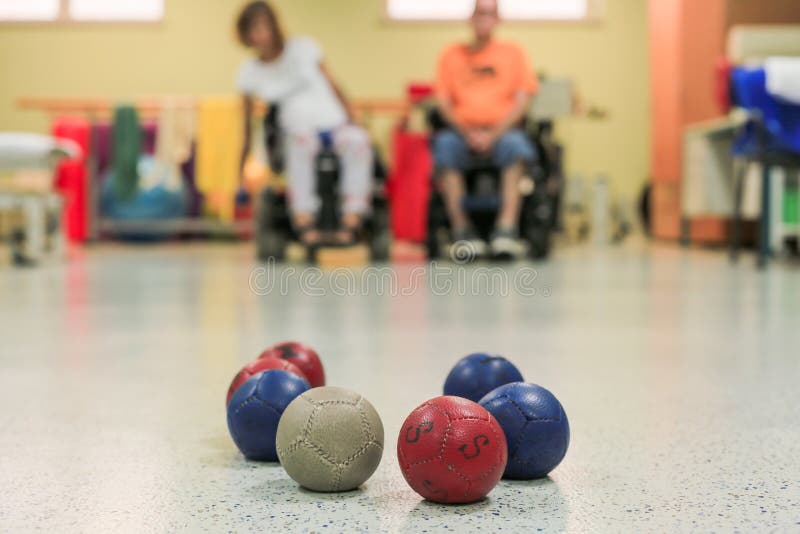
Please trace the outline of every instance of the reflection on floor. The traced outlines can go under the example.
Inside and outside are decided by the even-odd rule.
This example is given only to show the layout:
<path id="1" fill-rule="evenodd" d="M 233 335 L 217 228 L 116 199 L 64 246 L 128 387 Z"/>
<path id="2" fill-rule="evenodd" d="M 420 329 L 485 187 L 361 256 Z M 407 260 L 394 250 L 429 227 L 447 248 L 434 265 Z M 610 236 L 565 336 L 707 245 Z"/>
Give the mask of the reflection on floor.
<path id="1" fill-rule="evenodd" d="M 569 248 L 545 266 L 407 266 L 352 275 L 255 266 L 250 248 L 239 245 L 136 248 L 104 246 L 76 256 L 65 266 L 0 271 L 0 478 L 0 528 L 9 531 L 45 528 L 58 531 L 231 530 L 420 532 L 440 529 L 545 532 L 800 529 L 800 407 L 797 384 L 800 373 L 800 278 L 796 270 L 776 265 L 764 274 L 745 264 L 732 268 L 720 253 L 632 245 L 619 249 Z M 448 368 L 460 357 L 472 351 L 496 351 L 516 361 L 530 381 L 549 387 L 564 404 L 572 427 L 572 442 L 565 462 L 548 479 L 531 483 L 502 482 L 486 501 L 470 506 L 447 508 L 424 502 L 403 483 L 393 449 L 402 419 L 418 404 L 439 394 Z M 225 391 L 234 372 L 269 343 L 294 338 L 320 348 L 331 383 L 355 389 L 372 401 L 384 419 L 387 446 L 381 468 L 359 492 L 321 496 L 301 490 L 277 466 L 250 464 L 241 458 L 228 437 L 224 416 Z"/>

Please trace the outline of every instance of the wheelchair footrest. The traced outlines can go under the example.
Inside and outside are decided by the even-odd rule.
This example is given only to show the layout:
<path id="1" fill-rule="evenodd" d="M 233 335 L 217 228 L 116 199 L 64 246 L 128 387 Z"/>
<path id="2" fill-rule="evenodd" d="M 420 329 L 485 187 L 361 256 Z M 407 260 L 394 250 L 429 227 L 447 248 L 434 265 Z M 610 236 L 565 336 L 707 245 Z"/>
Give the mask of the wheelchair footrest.
<path id="1" fill-rule="evenodd" d="M 370 261 L 370 252 L 368 247 L 363 245 L 357 245 L 352 247 L 340 248 L 319 248 L 316 252 L 316 265 L 321 268 L 326 269 L 330 269 L 342 267 L 358 267 L 368 265 Z"/>
<path id="2" fill-rule="evenodd" d="M 498 211 L 500 208 L 500 199 L 496 197 L 468 197 L 463 200 L 462 206 L 464 210 L 468 212 L 487 212 Z"/>

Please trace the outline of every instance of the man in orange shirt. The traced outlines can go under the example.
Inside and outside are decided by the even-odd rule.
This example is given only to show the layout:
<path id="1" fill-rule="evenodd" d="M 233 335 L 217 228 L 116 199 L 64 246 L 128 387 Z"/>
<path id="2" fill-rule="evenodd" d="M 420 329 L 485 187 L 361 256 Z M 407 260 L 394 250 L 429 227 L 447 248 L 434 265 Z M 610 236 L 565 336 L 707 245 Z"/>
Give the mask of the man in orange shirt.
<path id="1" fill-rule="evenodd" d="M 477 0 L 471 20 L 475 40 L 469 44 L 456 44 L 446 49 L 440 57 L 436 86 L 436 94 L 439 110 L 451 127 L 437 134 L 433 144 L 434 158 L 446 207 L 453 231 L 453 241 L 466 241 L 472 244 L 477 254 L 484 255 L 488 249 L 471 228 L 462 205 L 465 192 L 463 173 L 474 154 L 491 156 L 495 164 L 502 169 L 501 208 L 490 244 L 491 254 L 497 257 L 516 257 L 522 252 L 518 237 L 519 221 L 522 199 L 519 183 L 524 174 L 526 165 L 537 159 L 536 149 L 524 132 L 519 127 L 538 88 L 538 84 L 524 50 L 515 44 L 494 39 L 493 34 L 500 20 L 497 0 Z"/>

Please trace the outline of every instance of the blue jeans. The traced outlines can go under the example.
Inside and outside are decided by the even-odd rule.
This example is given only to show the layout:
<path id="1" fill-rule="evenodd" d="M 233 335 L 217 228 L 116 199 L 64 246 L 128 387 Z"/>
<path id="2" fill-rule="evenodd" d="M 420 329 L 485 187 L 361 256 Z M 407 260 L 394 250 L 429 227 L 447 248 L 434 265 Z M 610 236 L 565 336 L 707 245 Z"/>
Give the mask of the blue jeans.
<path id="1" fill-rule="evenodd" d="M 435 136 L 433 143 L 433 156 L 437 171 L 446 170 L 455 170 L 463 172 L 467 170 L 475 156 L 465 139 L 458 132 L 449 129 L 442 131 Z M 503 170 L 519 162 L 532 163 L 537 160 L 536 148 L 527 136 L 522 130 L 514 129 L 505 133 L 497 142 L 491 151 L 492 160 L 497 167 Z"/>

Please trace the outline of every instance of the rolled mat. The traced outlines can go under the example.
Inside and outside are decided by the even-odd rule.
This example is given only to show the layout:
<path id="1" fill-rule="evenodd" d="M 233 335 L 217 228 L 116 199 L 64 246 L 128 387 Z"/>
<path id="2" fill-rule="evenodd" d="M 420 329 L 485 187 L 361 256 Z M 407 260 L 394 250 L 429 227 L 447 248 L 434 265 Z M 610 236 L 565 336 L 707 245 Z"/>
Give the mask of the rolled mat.
<path id="1" fill-rule="evenodd" d="M 433 170 L 433 162 L 427 135 L 408 132 L 398 128 L 393 134 L 393 142 L 394 164 L 387 184 L 391 209 L 391 225 L 393 234 L 396 239 L 419 243 L 425 242 L 427 234 L 427 216 Z"/>
<path id="2" fill-rule="evenodd" d="M 87 221 L 87 216 L 89 203 L 87 182 L 88 174 L 87 165 L 90 143 L 90 123 L 85 117 L 57 117 L 53 122 L 51 131 L 54 137 L 73 140 L 81 147 L 82 153 L 78 158 L 62 161 L 59 165 L 56 172 L 56 186 L 64 199 L 65 203 L 62 226 L 65 230 L 69 240 L 73 242 L 84 242 L 88 237 L 89 231 Z"/>

